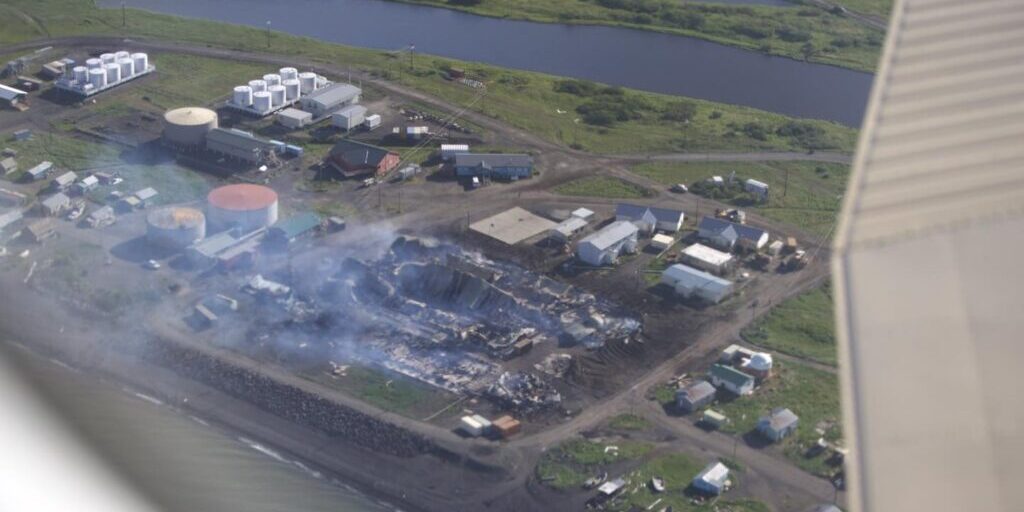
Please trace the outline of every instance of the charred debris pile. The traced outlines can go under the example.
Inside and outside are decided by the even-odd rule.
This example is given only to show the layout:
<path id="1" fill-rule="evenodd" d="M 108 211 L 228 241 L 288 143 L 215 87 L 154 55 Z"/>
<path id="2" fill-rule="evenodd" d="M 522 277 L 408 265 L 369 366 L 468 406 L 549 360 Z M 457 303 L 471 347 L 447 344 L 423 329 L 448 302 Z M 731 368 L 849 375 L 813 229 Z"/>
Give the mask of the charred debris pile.
<path id="1" fill-rule="evenodd" d="M 326 367 L 340 361 L 377 365 L 458 394 L 485 397 L 500 406 L 526 413 L 558 405 L 562 398 L 551 382 L 566 372 L 505 370 L 508 362 L 538 347 L 571 349 L 578 346 L 593 350 L 611 342 L 628 341 L 640 334 L 640 323 L 610 303 L 578 289 L 510 263 L 498 262 L 432 239 L 398 237 L 383 256 L 371 261 L 349 258 L 323 261 L 313 280 L 307 275 L 280 283 L 253 275 L 242 289 L 259 298 L 255 324 L 251 325 L 247 338 L 279 360 L 297 359 Z"/>

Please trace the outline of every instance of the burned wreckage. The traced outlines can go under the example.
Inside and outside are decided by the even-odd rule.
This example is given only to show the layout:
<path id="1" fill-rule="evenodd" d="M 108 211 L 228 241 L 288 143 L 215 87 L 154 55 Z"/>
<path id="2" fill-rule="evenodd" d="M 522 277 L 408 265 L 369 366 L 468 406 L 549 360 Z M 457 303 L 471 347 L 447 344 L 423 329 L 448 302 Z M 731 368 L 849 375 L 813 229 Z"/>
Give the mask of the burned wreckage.
<path id="1" fill-rule="evenodd" d="M 486 397 L 499 406 L 527 412 L 559 404 L 562 398 L 549 380 L 566 372 L 553 372 L 505 371 L 501 362 L 518 356 L 541 344 L 594 349 L 610 342 L 627 341 L 640 334 L 640 322 L 616 311 L 614 306 L 576 288 L 510 263 L 497 262 L 432 239 L 398 237 L 383 256 L 371 262 L 352 258 L 323 261 L 316 275 L 329 277 L 307 285 L 284 286 L 255 275 L 242 289 L 261 299 L 262 310 L 248 332 L 263 345 L 274 344 L 279 358 L 295 357 L 280 350 L 305 351 L 302 358 L 334 366 L 336 359 L 359 364 L 377 365 L 458 394 Z"/>

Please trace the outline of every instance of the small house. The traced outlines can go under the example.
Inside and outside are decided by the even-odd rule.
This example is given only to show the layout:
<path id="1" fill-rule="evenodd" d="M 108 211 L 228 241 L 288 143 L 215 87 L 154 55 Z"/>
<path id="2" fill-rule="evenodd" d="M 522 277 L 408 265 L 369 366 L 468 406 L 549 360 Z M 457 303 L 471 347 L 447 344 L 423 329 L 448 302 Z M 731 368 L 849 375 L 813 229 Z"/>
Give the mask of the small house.
<path id="1" fill-rule="evenodd" d="M 677 408 L 684 413 L 689 413 L 711 403 L 715 399 L 716 389 L 710 383 L 704 380 L 700 380 L 676 391 L 675 399 Z"/>
<path id="2" fill-rule="evenodd" d="M 608 498 L 612 497 L 620 493 L 625 488 L 626 484 L 625 479 L 620 477 L 604 483 L 598 487 L 598 494 L 603 497 Z"/>
<path id="3" fill-rule="evenodd" d="M 13 224 L 21 220 L 24 216 L 24 212 L 19 209 L 14 209 L 0 214 L 0 231 L 2 231 Z"/>
<path id="4" fill-rule="evenodd" d="M 372 130 L 380 126 L 382 122 L 381 116 L 377 114 L 373 114 L 366 117 L 363 125 L 367 130 Z"/>
<path id="5" fill-rule="evenodd" d="M 86 219 L 86 224 L 94 228 L 106 227 L 114 223 L 116 219 L 114 208 L 108 205 L 95 210 L 88 215 Z"/>
<path id="6" fill-rule="evenodd" d="M 68 171 L 54 178 L 50 185 L 53 190 L 58 190 L 62 191 L 68 189 L 77 179 L 77 175 L 72 171 Z"/>
<path id="7" fill-rule="evenodd" d="M 32 223 L 26 226 L 22 232 L 22 236 L 36 243 L 41 243 L 51 238 L 56 236 L 56 227 L 54 222 L 50 219 L 44 219 Z"/>
<path id="8" fill-rule="evenodd" d="M 380 176 L 386 174 L 395 168 L 400 163 L 400 156 L 396 153 L 380 147 L 348 139 L 342 139 L 334 145 L 325 160 L 325 164 L 346 178 L 365 176 Z"/>
<path id="9" fill-rule="evenodd" d="M 95 188 L 99 185 L 99 180 L 95 175 L 90 175 L 75 183 L 74 187 L 76 192 L 80 194 L 84 194 L 91 190 Z"/>
<path id="10" fill-rule="evenodd" d="M 566 243 L 584 229 L 585 229 L 588 223 L 584 220 L 577 217 L 570 217 L 557 225 L 549 231 L 550 238 L 562 243 Z"/>
<path id="11" fill-rule="evenodd" d="M 716 387 L 722 388 L 735 394 L 740 396 L 752 394 L 756 383 L 754 377 L 732 367 L 719 364 L 713 364 L 709 372 L 710 382 Z"/>
<path id="12" fill-rule="evenodd" d="M 772 410 L 768 415 L 761 417 L 757 425 L 757 430 L 767 439 L 773 442 L 778 442 L 792 434 L 796 431 L 798 424 L 798 417 L 789 409 L 780 407 Z"/>
<path id="13" fill-rule="evenodd" d="M 638 235 L 638 229 L 634 224 L 624 221 L 617 221 L 590 235 L 581 240 L 577 247 L 576 254 L 579 260 L 590 265 L 598 266 L 614 264 L 622 253 L 632 253 L 636 251 Z"/>
<path id="14" fill-rule="evenodd" d="M 135 192 L 133 195 L 139 202 L 139 206 L 145 207 L 151 204 L 154 200 L 158 193 L 154 188 L 150 187 L 146 187 Z"/>
<path id="15" fill-rule="evenodd" d="M 459 429 L 471 437 L 478 437 L 485 434 L 486 431 L 492 423 L 478 415 L 467 415 L 460 418 Z"/>
<path id="16" fill-rule="evenodd" d="M 4 175 L 8 175 L 13 173 L 17 171 L 18 167 L 17 163 L 15 159 L 11 157 L 7 157 L 0 160 L 0 171 Z"/>
<path id="17" fill-rule="evenodd" d="M 311 236 L 321 225 L 321 220 L 319 216 L 314 213 L 304 212 L 280 221 L 275 224 L 269 229 L 267 237 L 268 242 L 286 245 L 293 242 L 298 239 L 307 236 Z"/>
<path id="18" fill-rule="evenodd" d="M 454 167 L 456 177 L 463 178 L 498 179 L 496 180 L 514 181 L 532 177 L 534 166 L 532 156 L 524 154 L 490 154 L 456 153 L 454 157 Z"/>
<path id="19" fill-rule="evenodd" d="M 589 209 L 581 207 L 571 212 L 571 216 L 590 222 L 595 219 L 595 212 Z"/>
<path id="20" fill-rule="evenodd" d="M 673 245 L 675 244 L 676 240 L 671 236 L 663 234 L 655 234 L 651 240 L 651 247 L 657 250 L 662 251 L 669 249 Z"/>
<path id="21" fill-rule="evenodd" d="M 715 461 L 704 468 L 692 481 L 693 488 L 701 492 L 712 495 L 719 495 L 724 491 L 728 484 L 729 480 L 729 468 L 719 461 Z"/>
<path id="22" fill-rule="evenodd" d="M 616 208 L 616 221 L 629 221 L 635 224 L 644 234 L 650 234 L 656 231 L 662 231 L 670 233 L 676 233 L 681 229 L 685 216 L 681 210 L 652 207 L 623 203 L 619 203 Z"/>
<path id="23" fill-rule="evenodd" d="M 737 247 L 749 250 L 759 250 L 768 243 L 769 236 L 766 231 L 746 225 L 712 217 L 703 217 L 698 226 L 698 237 L 713 246 L 722 250 L 730 251 Z"/>
<path id="24" fill-rule="evenodd" d="M 661 275 L 661 283 L 673 288 L 676 294 L 685 299 L 695 298 L 702 301 L 714 304 L 719 303 L 732 292 L 734 286 L 732 282 L 706 272 L 681 264 L 675 264 L 666 269 Z"/>
<path id="25" fill-rule="evenodd" d="M 65 193 L 56 193 L 41 201 L 40 205 L 43 214 L 47 216 L 57 216 L 66 210 L 71 207 L 71 200 Z"/>

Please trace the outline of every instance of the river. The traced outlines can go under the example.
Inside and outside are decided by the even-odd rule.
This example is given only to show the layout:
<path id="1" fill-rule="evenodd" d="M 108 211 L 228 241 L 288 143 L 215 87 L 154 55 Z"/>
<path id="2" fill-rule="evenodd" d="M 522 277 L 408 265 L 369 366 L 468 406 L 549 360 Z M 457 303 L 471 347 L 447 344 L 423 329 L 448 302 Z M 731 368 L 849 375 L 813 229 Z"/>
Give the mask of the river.
<path id="1" fill-rule="evenodd" d="M 831 120 L 859 128 L 873 78 L 872 74 L 766 55 L 698 39 L 616 27 L 549 24 L 482 17 L 445 9 L 376 0 L 231 0 L 125 0 L 128 6 L 169 14 L 261 27 L 270 21 L 273 30 L 354 46 L 392 50 L 415 44 L 416 52 L 589 80 L 644 90 L 754 107 L 791 116 Z M 102 7 L 120 7 L 121 0 L 99 0 Z"/>

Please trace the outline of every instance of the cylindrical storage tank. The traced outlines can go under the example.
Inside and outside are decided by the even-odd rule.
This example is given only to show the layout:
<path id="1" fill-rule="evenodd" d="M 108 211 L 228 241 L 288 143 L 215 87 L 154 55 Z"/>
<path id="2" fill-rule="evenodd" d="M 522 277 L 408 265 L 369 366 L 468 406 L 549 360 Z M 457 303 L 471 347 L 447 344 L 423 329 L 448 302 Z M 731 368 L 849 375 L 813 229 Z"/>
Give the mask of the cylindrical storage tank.
<path id="1" fill-rule="evenodd" d="M 101 69 L 103 62 L 98 58 L 90 58 L 86 60 L 86 67 L 89 69 Z"/>
<path id="2" fill-rule="evenodd" d="M 253 92 L 252 97 L 252 105 L 254 109 L 260 112 L 270 111 L 272 107 L 271 93 L 267 91 L 259 91 L 257 92 Z"/>
<path id="3" fill-rule="evenodd" d="M 110 64 L 105 64 L 106 78 L 108 84 L 112 84 L 120 81 L 121 77 L 120 68 L 115 62 Z"/>
<path id="4" fill-rule="evenodd" d="M 197 107 L 186 107 L 168 111 L 165 115 L 164 120 L 163 141 L 168 144 L 175 147 L 190 148 L 197 148 L 204 146 L 207 133 L 218 126 L 218 120 L 216 112 L 205 108 Z"/>
<path id="5" fill-rule="evenodd" d="M 280 85 L 281 80 L 281 76 L 277 74 L 266 74 L 261 78 L 266 82 L 268 86 Z"/>
<path id="6" fill-rule="evenodd" d="M 285 89 L 285 101 L 292 101 L 298 99 L 300 95 L 300 84 L 299 80 L 295 79 L 282 80 L 282 85 Z"/>
<path id="7" fill-rule="evenodd" d="M 286 88 L 281 85 L 273 85 L 268 87 L 268 91 L 271 96 L 272 107 L 278 107 L 284 104 L 285 100 L 285 94 Z"/>
<path id="8" fill-rule="evenodd" d="M 275 191 L 265 186 L 244 183 L 223 186 L 212 190 L 208 196 L 208 209 L 207 216 L 211 229 L 220 230 L 235 227 L 239 227 L 246 232 L 271 226 L 277 221 L 278 211 L 278 197 Z"/>
<path id="9" fill-rule="evenodd" d="M 238 106 L 247 107 L 251 105 L 253 92 L 251 87 L 242 85 L 244 86 L 236 86 L 233 91 L 233 104 Z"/>
<path id="10" fill-rule="evenodd" d="M 134 62 L 134 69 L 136 74 L 142 73 L 148 69 L 148 55 L 145 53 L 133 53 L 130 57 Z"/>
<path id="11" fill-rule="evenodd" d="M 165 207 L 151 212 L 147 215 L 146 238 L 151 245 L 170 249 L 181 250 L 205 237 L 206 225 L 205 216 L 200 210 L 184 207 Z"/>
<path id="12" fill-rule="evenodd" d="M 282 81 L 287 80 L 296 79 L 298 74 L 297 69 L 292 67 L 286 67 L 279 70 Z"/>
<path id="13" fill-rule="evenodd" d="M 106 78 L 107 74 L 105 70 L 97 68 L 88 70 L 89 82 L 95 88 L 101 88 L 105 86 L 107 82 Z"/>
<path id="14" fill-rule="evenodd" d="M 83 83 L 87 82 L 88 78 L 88 74 L 89 68 L 82 66 L 75 66 L 72 71 L 73 80 L 79 83 Z"/>
<path id="15" fill-rule="evenodd" d="M 267 85 L 266 81 L 260 80 L 253 80 L 248 83 L 248 85 L 254 93 L 259 92 L 266 91 Z"/>
<path id="16" fill-rule="evenodd" d="M 131 77 L 135 75 L 134 67 L 134 63 L 132 59 L 128 58 L 118 59 L 117 65 L 118 64 L 120 68 L 120 74 L 123 80 Z"/>
<path id="17" fill-rule="evenodd" d="M 118 51 L 114 53 L 115 57 L 115 59 L 119 61 L 119 60 L 127 58 L 130 58 L 130 53 L 127 51 Z"/>
<path id="18" fill-rule="evenodd" d="M 317 74 L 310 72 L 303 72 L 298 75 L 299 80 L 302 94 L 306 94 L 310 93 L 314 91 L 316 86 L 316 82 Z"/>
<path id="19" fill-rule="evenodd" d="M 116 59 L 115 54 L 111 53 L 105 53 L 100 55 L 100 59 L 103 64 L 110 64 L 115 63 Z"/>

